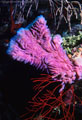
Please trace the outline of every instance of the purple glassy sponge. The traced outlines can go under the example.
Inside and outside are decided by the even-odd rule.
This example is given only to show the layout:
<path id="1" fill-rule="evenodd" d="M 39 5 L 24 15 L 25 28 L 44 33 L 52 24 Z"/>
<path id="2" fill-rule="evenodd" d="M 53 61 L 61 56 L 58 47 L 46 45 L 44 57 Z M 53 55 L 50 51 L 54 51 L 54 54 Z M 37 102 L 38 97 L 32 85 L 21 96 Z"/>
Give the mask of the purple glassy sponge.
<path id="1" fill-rule="evenodd" d="M 56 81 L 61 81 L 63 85 L 67 83 L 71 83 L 70 84 L 74 82 L 74 79 L 75 81 L 78 73 L 78 79 L 81 78 L 82 74 L 82 68 L 78 66 L 74 66 L 74 64 L 69 59 L 66 54 L 66 53 L 63 49 L 61 45 L 62 41 L 62 37 L 60 35 L 56 35 L 53 37 L 51 37 L 51 35 L 50 30 L 49 30 L 47 25 L 45 24 L 47 23 L 44 17 L 42 15 L 38 17 L 32 23 L 25 28 L 21 28 L 18 30 L 16 35 L 12 38 L 11 38 L 8 50 L 7 51 L 8 54 L 12 56 L 12 58 L 17 60 L 18 61 L 24 61 L 24 63 L 30 63 L 31 65 L 35 65 L 37 68 L 44 69 L 51 74 L 53 79 Z"/>

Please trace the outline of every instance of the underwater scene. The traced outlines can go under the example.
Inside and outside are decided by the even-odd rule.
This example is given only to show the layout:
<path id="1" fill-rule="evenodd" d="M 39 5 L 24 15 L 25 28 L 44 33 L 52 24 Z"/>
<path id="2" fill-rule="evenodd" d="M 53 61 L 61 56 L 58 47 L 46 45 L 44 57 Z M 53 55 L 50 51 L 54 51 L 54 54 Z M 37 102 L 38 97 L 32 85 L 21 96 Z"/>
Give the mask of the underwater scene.
<path id="1" fill-rule="evenodd" d="M 82 120 L 82 1 L 80 0 L 0 0 L 0 120 Z"/>

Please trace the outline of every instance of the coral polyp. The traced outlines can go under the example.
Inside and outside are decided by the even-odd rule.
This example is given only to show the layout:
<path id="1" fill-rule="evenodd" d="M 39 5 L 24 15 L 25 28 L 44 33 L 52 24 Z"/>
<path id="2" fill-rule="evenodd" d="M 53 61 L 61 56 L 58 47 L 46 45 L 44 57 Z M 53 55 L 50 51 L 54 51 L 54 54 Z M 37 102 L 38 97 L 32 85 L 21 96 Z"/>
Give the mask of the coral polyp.
<path id="1" fill-rule="evenodd" d="M 63 48 L 61 44 L 63 41 L 61 36 L 60 35 L 56 35 L 53 37 L 52 37 L 47 25 L 46 26 L 46 21 L 44 17 L 42 16 L 38 16 L 33 23 L 29 25 L 25 28 L 20 28 L 16 35 L 16 36 L 11 39 L 9 47 L 7 53 L 12 56 L 12 58 L 25 63 L 29 63 L 37 68 L 41 69 L 46 70 L 46 75 L 43 75 L 43 77 L 36 79 L 33 81 L 36 83 L 34 88 L 36 91 L 36 95 L 32 98 L 32 102 L 30 102 L 33 108 L 28 111 L 32 113 L 31 117 L 26 118 L 26 120 L 38 120 L 37 118 L 37 114 L 39 118 L 41 115 L 41 119 L 48 120 L 70 120 L 74 119 L 74 115 L 75 101 L 77 98 L 81 104 L 81 100 L 75 95 L 74 90 L 72 83 L 75 83 L 75 81 L 80 80 L 82 77 L 82 68 L 80 65 L 76 65 L 68 58 L 66 53 Z M 70 96 L 68 100 L 64 99 L 67 97 L 67 93 Z M 71 86 L 66 90 L 65 90 L 68 85 Z M 71 109 L 71 104 L 73 104 L 72 108 Z"/>

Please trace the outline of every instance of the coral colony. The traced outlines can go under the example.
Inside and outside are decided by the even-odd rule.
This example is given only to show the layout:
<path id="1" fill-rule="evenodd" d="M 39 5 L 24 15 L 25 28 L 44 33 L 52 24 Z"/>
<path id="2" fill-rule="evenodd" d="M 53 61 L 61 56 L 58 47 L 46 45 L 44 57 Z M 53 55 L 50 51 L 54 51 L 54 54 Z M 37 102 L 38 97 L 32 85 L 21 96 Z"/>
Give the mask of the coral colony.
<path id="1" fill-rule="evenodd" d="M 74 90 L 73 84 L 76 80 L 80 80 L 82 77 L 82 64 L 77 64 L 77 65 L 71 61 L 70 60 L 67 56 L 61 45 L 62 41 L 63 42 L 61 37 L 60 35 L 56 35 L 53 37 L 51 36 L 50 31 L 47 26 L 45 18 L 42 16 L 38 16 L 33 23 L 29 25 L 25 28 L 20 28 L 17 32 L 16 36 L 15 36 L 11 39 L 7 53 L 13 57 L 13 59 L 15 59 L 18 61 L 24 61 L 25 64 L 28 63 L 35 66 L 40 69 L 46 70 L 47 74 L 42 74 L 41 78 L 35 79 L 33 79 L 33 83 L 34 81 L 35 83 L 34 89 L 36 90 L 36 95 L 33 97 L 31 102 L 32 108 L 28 110 L 30 112 L 27 112 L 24 116 L 26 115 L 27 116 L 31 114 L 32 115 L 24 119 L 27 120 L 37 120 L 41 119 L 48 120 L 70 120 L 74 119 L 74 113 L 75 103 L 76 99 L 78 102 L 78 99 L 80 104 L 81 102 L 81 100 L 75 95 Z M 67 90 L 65 90 L 67 85 L 71 85 L 70 86 Z M 69 98 L 66 100 L 67 95 L 69 95 Z M 71 109 L 71 104 L 73 105 Z"/>

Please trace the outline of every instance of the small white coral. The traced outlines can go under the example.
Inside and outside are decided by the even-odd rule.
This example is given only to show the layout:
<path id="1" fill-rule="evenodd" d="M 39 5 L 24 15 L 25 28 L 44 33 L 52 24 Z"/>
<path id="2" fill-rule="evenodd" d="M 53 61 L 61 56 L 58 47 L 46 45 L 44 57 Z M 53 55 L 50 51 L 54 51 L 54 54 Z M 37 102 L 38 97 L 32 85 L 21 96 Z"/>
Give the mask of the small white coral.
<path id="1" fill-rule="evenodd" d="M 81 51 L 76 54 L 78 55 L 74 54 L 72 57 L 72 59 L 75 65 L 82 66 L 82 52 Z"/>

